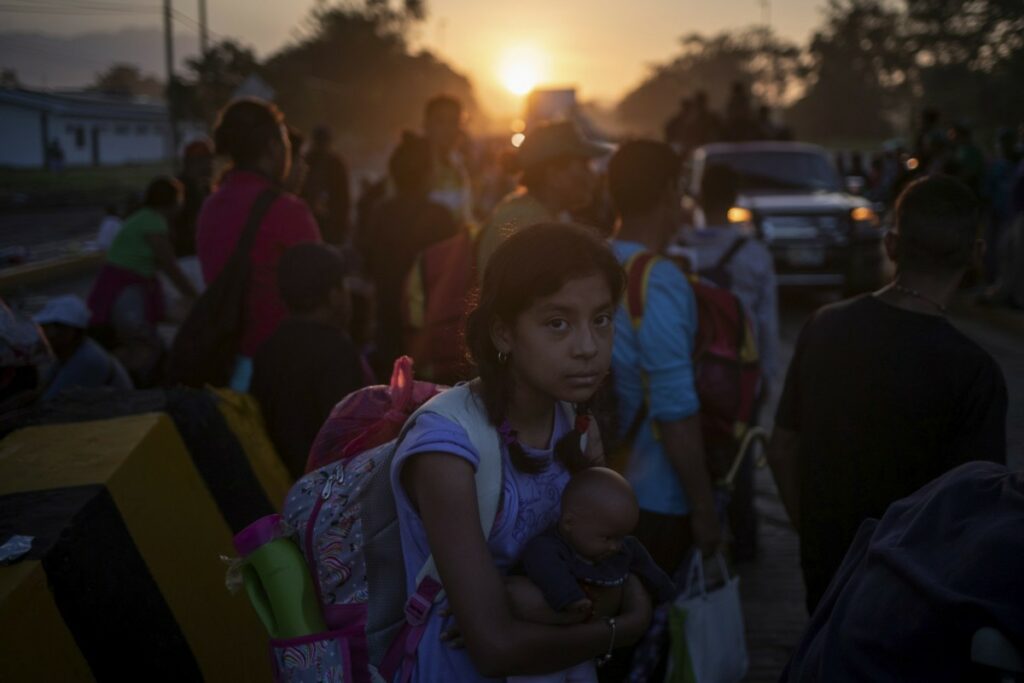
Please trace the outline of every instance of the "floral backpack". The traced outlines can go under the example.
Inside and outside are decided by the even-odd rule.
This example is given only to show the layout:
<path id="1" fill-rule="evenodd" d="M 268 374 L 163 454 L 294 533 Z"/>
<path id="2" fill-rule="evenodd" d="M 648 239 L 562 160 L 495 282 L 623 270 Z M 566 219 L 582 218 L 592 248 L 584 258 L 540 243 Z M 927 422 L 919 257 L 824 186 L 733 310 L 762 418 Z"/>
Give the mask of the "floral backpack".
<path id="1" fill-rule="evenodd" d="M 429 558 L 416 578 L 416 590 L 408 599 L 395 502 L 390 481 L 391 461 L 406 431 L 422 413 L 438 414 L 462 426 L 481 459 L 475 476 L 481 525 L 487 536 L 497 515 L 502 483 L 502 457 L 498 433 L 490 423 L 481 400 L 468 383 L 441 392 L 419 407 L 406 421 L 398 437 L 348 457 L 337 459 L 307 474 L 294 485 L 286 499 L 283 516 L 309 566 L 327 627 L 326 633 L 270 642 L 277 681 L 339 681 L 408 681 L 431 608 L 444 596 L 434 560 Z"/>

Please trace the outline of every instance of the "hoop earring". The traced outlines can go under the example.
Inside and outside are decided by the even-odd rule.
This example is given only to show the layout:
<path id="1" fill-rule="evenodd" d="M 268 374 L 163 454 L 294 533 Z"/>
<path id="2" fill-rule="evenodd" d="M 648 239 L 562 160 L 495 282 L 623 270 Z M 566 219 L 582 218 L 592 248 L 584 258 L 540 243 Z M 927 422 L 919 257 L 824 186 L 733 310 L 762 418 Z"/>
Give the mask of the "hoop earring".
<path id="1" fill-rule="evenodd" d="M 508 352 L 498 351 L 497 355 L 497 359 L 499 364 L 504 365 L 508 362 L 510 355 Z"/>

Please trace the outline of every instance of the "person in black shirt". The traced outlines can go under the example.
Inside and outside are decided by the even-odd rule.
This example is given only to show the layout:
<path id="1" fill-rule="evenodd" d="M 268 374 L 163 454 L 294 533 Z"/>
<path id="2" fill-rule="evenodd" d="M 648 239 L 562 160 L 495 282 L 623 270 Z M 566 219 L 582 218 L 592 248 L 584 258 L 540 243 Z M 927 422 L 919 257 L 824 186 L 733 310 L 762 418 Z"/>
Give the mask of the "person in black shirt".
<path id="1" fill-rule="evenodd" d="M 299 478 L 304 472 L 309 450 L 319 430 L 335 404 L 348 394 L 364 386 L 364 372 L 359 354 L 346 331 L 348 320 L 348 293 L 345 285 L 346 267 L 343 259 L 334 247 L 316 243 L 305 243 L 290 248 L 280 259 L 278 274 L 280 293 L 291 314 L 255 354 L 251 392 L 259 402 L 270 437 L 280 457 L 293 477 Z"/>
<path id="2" fill-rule="evenodd" d="M 424 138 L 407 131 L 389 159 L 389 172 L 396 194 L 377 208 L 366 229 L 357 236 L 356 244 L 363 258 L 363 266 L 376 288 L 377 318 L 377 362 L 374 369 L 382 377 L 390 376 L 392 362 L 406 350 L 403 346 L 402 300 L 404 284 L 418 254 L 431 245 L 456 235 L 458 227 L 449 209 L 429 198 L 433 164 L 430 143 Z"/>
<path id="3" fill-rule="evenodd" d="M 977 237 L 979 211 L 972 191 L 955 179 L 937 176 L 914 181 L 902 194 L 896 206 L 894 230 L 885 236 L 885 248 L 898 267 L 894 282 L 877 292 L 825 307 L 813 315 L 800 334 L 780 401 L 768 457 L 784 504 L 801 538 L 801 558 L 809 609 L 812 613 L 839 566 L 863 519 L 881 517 L 888 506 L 958 465 L 975 459 L 1005 462 L 1007 393 L 1002 372 L 990 355 L 961 333 L 946 319 L 946 307 L 968 267 L 980 257 L 984 245 Z"/>

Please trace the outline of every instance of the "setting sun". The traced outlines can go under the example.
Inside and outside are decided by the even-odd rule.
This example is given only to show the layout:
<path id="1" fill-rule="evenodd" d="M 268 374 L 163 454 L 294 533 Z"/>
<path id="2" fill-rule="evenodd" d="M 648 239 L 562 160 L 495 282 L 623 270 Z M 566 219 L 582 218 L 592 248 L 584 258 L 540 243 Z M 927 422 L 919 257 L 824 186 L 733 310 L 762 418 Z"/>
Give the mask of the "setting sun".
<path id="1" fill-rule="evenodd" d="M 544 76 L 544 66 L 541 52 L 532 47 L 528 46 L 519 46 L 508 50 L 503 54 L 499 66 L 499 74 L 502 85 L 514 95 L 525 95 L 535 88 Z"/>

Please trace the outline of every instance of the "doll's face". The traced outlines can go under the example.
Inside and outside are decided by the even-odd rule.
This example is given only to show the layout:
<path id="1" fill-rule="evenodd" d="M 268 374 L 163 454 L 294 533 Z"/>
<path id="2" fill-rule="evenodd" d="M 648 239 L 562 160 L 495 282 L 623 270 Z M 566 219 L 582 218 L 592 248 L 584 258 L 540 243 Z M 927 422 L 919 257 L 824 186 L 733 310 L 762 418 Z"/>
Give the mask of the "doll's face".
<path id="1" fill-rule="evenodd" d="M 627 505 L 614 501 L 602 504 L 596 501 L 587 501 L 578 503 L 563 511 L 560 529 L 562 534 L 580 557 L 595 563 L 608 558 L 620 550 L 624 538 L 632 533 L 638 521 L 638 509 L 634 506 Z"/>

